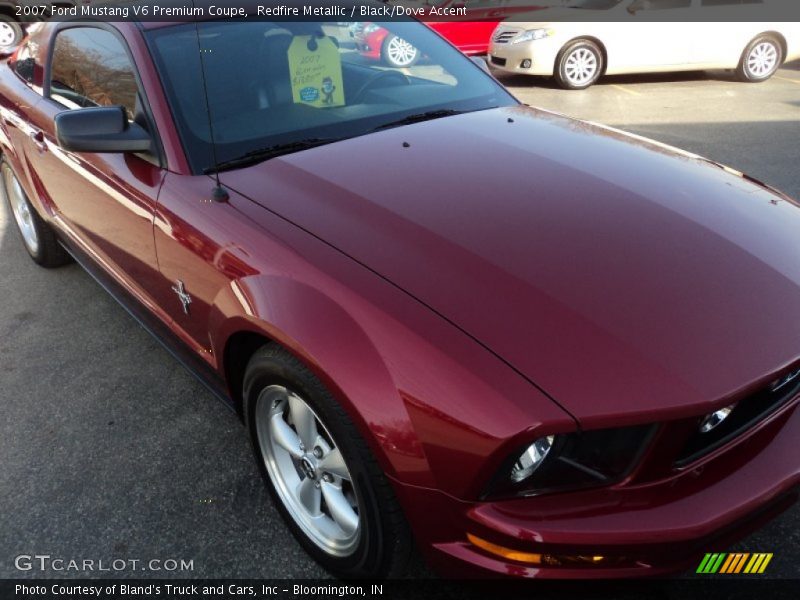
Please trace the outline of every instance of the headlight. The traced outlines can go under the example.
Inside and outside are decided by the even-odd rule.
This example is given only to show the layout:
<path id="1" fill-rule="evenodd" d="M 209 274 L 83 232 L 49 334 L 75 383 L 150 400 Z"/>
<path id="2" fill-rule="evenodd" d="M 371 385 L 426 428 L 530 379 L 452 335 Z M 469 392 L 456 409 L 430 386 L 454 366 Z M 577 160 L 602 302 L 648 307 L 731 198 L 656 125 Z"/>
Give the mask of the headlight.
<path id="1" fill-rule="evenodd" d="M 484 493 L 483 497 L 522 496 L 536 495 L 547 492 L 572 490 L 613 484 L 626 476 L 638 461 L 656 427 L 655 425 L 642 426 L 586 431 L 542 437 L 515 453 L 507 459 Z"/>
<path id="2" fill-rule="evenodd" d="M 732 403 L 732 405 L 722 408 L 705 416 L 701 422 L 699 429 L 701 433 L 707 433 L 713 430 L 723 423 L 728 417 L 736 405 Z"/>
<path id="3" fill-rule="evenodd" d="M 553 30 L 549 29 L 537 28 L 539 29 L 526 30 L 516 35 L 511 41 L 512 44 L 520 43 L 542 39 L 550 36 L 553 34 Z"/>
<path id="4" fill-rule="evenodd" d="M 529 446 L 519 457 L 512 468 L 510 478 L 513 482 L 518 483 L 529 477 L 542 463 L 548 454 L 556 437 L 551 435 L 541 438 Z"/>

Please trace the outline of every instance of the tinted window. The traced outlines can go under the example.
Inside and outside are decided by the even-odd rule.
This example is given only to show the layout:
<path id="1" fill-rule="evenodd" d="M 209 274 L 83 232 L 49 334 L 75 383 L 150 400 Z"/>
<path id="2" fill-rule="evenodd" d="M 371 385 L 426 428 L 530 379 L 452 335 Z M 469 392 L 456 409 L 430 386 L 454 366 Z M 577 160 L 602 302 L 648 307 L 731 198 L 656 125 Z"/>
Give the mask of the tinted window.
<path id="1" fill-rule="evenodd" d="M 201 55 L 198 51 L 198 35 L 194 25 L 177 25 L 148 31 L 147 35 L 184 144 L 195 171 L 213 168 L 212 141 L 204 98 L 203 68 L 206 74 L 209 107 L 219 161 L 227 161 L 260 149 L 311 138 L 334 141 L 371 132 L 375 128 L 412 114 L 443 109 L 469 111 L 516 103 L 511 96 L 482 70 L 421 23 L 335 23 L 203 22 L 199 24 Z M 379 48 L 392 47 L 391 40 L 409 65 L 395 68 L 379 53 Z"/>
<path id="2" fill-rule="evenodd" d="M 38 47 L 32 40 L 28 40 L 21 46 L 17 52 L 14 64 L 14 70 L 27 84 L 32 85 L 34 81 L 34 75 L 36 62 L 35 57 Z"/>
<path id="3" fill-rule="evenodd" d="M 134 69 L 124 47 L 118 38 L 109 31 L 96 28 L 82 27 L 65 30 L 57 34 L 52 60 L 50 97 L 69 108 L 122 105 L 132 120 L 136 113 L 137 87 Z"/>

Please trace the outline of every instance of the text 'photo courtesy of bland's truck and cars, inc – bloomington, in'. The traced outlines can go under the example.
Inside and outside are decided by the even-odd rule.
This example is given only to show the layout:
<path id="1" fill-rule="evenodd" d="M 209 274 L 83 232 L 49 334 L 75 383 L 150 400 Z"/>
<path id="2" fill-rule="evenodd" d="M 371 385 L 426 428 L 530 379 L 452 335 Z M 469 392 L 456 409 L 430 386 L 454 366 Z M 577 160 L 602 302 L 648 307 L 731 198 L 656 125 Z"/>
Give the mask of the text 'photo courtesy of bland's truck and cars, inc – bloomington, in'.
<path id="1" fill-rule="evenodd" d="M 797 493 L 800 476 L 800 177 L 800 23 L 790 18 L 795 4 L 769 0 L 637 0 L 212 3 L 199 1 L 0 3 L 0 291 L 0 505 L 0 581 L 9 597 L 33 597 L 18 578 L 107 578 L 97 595 L 156 597 L 388 594 L 379 584 L 357 583 L 343 592 L 329 577 L 395 582 L 398 597 L 419 591 L 475 597 L 504 590 L 600 593 L 599 582 L 658 577 L 663 597 L 710 596 L 715 588 L 746 597 L 791 595 L 799 574 Z M 241 588 L 164 587 L 162 578 L 263 579 Z M 442 587 L 472 577 L 502 587 Z M 44 597 L 85 593 L 43 585 Z M 144 578 L 139 588 L 116 585 L 119 577 Z M 292 578 L 321 584 L 291 589 Z"/>

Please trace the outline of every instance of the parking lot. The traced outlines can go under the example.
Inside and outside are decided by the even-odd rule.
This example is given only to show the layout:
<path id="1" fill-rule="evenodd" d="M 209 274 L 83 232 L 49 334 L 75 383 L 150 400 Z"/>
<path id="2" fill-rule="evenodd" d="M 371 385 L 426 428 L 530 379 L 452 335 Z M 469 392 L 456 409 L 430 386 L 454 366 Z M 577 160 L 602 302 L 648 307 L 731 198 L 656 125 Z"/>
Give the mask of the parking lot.
<path id="1" fill-rule="evenodd" d="M 326 576 L 295 543 L 271 505 L 254 466 L 244 432 L 236 416 L 201 386 L 83 271 L 74 265 L 51 272 L 39 268 L 26 256 L 5 204 L 0 207 L 0 476 L 0 577 L 26 576 L 13 563 L 18 554 L 44 554 L 67 559 L 124 559 L 193 561 L 191 571 L 146 573 L 128 570 L 114 576 L 249 577 L 313 578 Z M 512 76 L 498 76 L 523 102 L 610 125 L 672 144 L 733 166 L 800 198 L 800 63 L 784 67 L 773 80 L 757 85 L 741 84 L 725 73 L 655 75 L 607 78 L 583 92 L 562 91 L 549 81 Z M 796 507 L 736 547 L 744 551 L 775 553 L 766 577 L 797 578 L 800 573 L 800 508 Z M 27 572 L 35 576 L 86 576 L 92 573 Z"/>
<path id="2" fill-rule="evenodd" d="M 497 77 L 523 102 L 563 113 L 573 117 L 599 122 L 683 148 L 746 172 L 796 197 L 800 196 L 800 150 L 798 144 L 800 129 L 800 62 L 794 62 L 781 69 L 774 78 L 764 84 L 741 84 L 730 71 L 605 77 L 594 87 L 578 92 L 564 92 L 548 79 L 497 73 Z"/>

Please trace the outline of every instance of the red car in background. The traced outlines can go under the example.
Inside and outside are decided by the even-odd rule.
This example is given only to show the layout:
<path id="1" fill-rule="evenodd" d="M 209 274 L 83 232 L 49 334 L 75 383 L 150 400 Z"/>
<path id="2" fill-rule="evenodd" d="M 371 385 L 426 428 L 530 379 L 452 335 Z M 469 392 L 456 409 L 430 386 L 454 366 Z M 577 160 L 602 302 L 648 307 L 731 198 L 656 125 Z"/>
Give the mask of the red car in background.
<path id="1" fill-rule="evenodd" d="M 465 7 L 466 17 L 451 17 L 446 20 L 425 22 L 429 26 L 467 55 L 480 55 L 487 54 L 491 35 L 498 24 L 513 14 L 527 12 L 543 8 L 526 0 L 511 0 L 500 5 L 494 0 L 432 0 L 421 3 L 439 8 L 452 8 Z M 376 60 L 381 60 L 392 67 L 408 67 L 416 63 L 419 58 L 418 50 L 404 40 L 392 34 L 386 29 L 378 24 L 369 22 L 358 22 L 353 24 L 351 34 L 359 51 L 363 56 Z"/>

